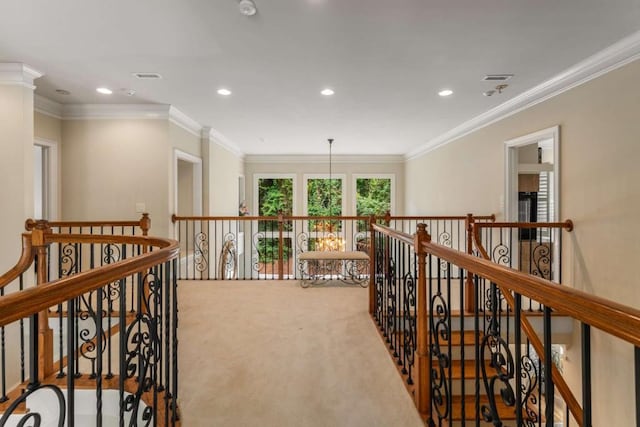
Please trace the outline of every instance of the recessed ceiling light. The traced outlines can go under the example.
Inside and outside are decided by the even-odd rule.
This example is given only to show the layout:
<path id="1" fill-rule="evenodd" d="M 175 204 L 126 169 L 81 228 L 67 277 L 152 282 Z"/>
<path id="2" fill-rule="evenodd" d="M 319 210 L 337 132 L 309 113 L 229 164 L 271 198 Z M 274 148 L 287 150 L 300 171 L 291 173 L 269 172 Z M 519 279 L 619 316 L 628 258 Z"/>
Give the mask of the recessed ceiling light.
<path id="1" fill-rule="evenodd" d="M 225 96 L 231 95 L 232 92 L 230 90 L 223 88 L 219 89 L 217 91 L 218 94 Z"/>
<path id="2" fill-rule="evenodd" d="M 252 16 L 256 14 L 257 10 L 257 8 L 253 0 L 240 0 L 238 4 L 239 9 L 241 14 L 247 16 Z"/>
<path id="3" fill-rule="evenodd" d="M 96 90 L 97 92 L 101 94 L 108 95 L 112 94 L 112 90 L 109 89 L 105 87 L 98 87 Z"/>
<path id="4" fill-rule="evenodd" d="M 329 96 L 334 95 L 335 92 L 331 89 L 330 88 L 326 88 L 321 91 L 321 94 L 325 96 Z"/>
<path id="5" fill-rule="evenodd" d="M 446 97 L 452 95 L 453 93 L 453 91 L 449 89 L 444 89 L 440 91 L 439 90 L 438 95 L 442 97 Z"/>

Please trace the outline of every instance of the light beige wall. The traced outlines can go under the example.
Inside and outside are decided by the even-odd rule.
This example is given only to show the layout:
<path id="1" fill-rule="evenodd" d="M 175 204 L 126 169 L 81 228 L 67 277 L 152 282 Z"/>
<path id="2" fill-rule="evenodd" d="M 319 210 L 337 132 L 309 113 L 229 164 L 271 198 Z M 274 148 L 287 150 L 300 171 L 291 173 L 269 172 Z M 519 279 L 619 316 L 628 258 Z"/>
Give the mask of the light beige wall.
<path id="1" fill-rule="evenodd" d="M 172 147 L 198 157 L 202 157 L 201 148 L 201 139 L 199 135 L 196 135 L 169 121 L 168 130 L 169 128 L 169 140 Z"/>
<path id="2" fill-rule="evenodd" d="M 329 165 L 326 157 L 312 162 L 311 161 L 278 163 L 245 162 L 246 186 L 246 198 L 251 214 L 257 214 L 257 210 L 253 207 L 255 179 L 255 174 L 296 174 L 296 214 L 303 214 L 303 186 L 305 174 L 329 174 Z M 344 163 L 335 158 L 332 167 L 332 174 L 336 177 L 343 174 L 345 181 L 346 208 L 343 215 L 355 215 L 353 207 L 353 199 L 350 195 L 354 195 L 353 183 L 354 175 L 367 174 L 391 174 L 395 175 L 395 214 L 402 215 L 404 204 L 404 162 L 396 162 Z"/>
<path id="3" fill-rule="evenodd" d="M 244 172 L 243 159 L 214 141 L 214 140 L 202 144 L 207 144 L 208 158 L 208 180 L 207 184 L 208 188 L 208 209 L 209 215 L 238 215 L 239 200 L 238 199 L 238 179 Z"/>
<path id="4" fill-rule="evenodd" d="M 63 177 L 62 217 L 67 220 L 136 219 L 141 215 L 135 211 L 135 203 L 144 203 L 152 218 L 152 235 L 167 236 L 169 232 L 170 213 L 169 188 L 172 157 L 169 142 L 169 124 L 167 120 L 64 120 L 62 128 L 63 147 L 62 151 Z"/>
<path id="5" fill-rule="evenodd" d="M 574 232 L 565 236 L 565 249 L 563 255 L 563 281 L 591 293 L 635 307 L 640 307 L 640 288 L 635 259 L 640 250 L 640 229 L 637 224 L 640 207 L 640 119 L 640 60 L 630 64 L 478 131 L 421 157 L 406 162 L 407 212 L 459 213 L 463 212 L 502 213 L 501 199 L 504 195 L 504 141 L 556 125 L 560 125 L 560 219 L 571 218 L 575 224 Z M 593 339 L 594 393 L 594 425 L 630 425 L 628 409 L 633 404 L 633 348 L 596 332 Z M 578 392 L 579 350 L 576 345 L 569 352 L 566 371 L 574 377 L 574 386 Z"/>
<path id="6" fill-rule="evenodd" d="M 34 136 L 33 99 L 33 90 L 19 85 L 0 85 L 0 168 L 0 198 L 2 205 L 2 218 L 0 225 L 0 274 L 5 272 L 15 264 L 21 254 L 21 234 L 24 230 L 24 221 L 28 218 L 33 216 L 34 193 L 33 182 L 33 140 Z"/>
<path id="7" fill-rule="evenodd" d="M 34 136 L 37 138 L 47 139 L 48 141 L 61 142 L 62 138 L 62 120 L 54 117 L 37 112 L 34 112 Z"/>

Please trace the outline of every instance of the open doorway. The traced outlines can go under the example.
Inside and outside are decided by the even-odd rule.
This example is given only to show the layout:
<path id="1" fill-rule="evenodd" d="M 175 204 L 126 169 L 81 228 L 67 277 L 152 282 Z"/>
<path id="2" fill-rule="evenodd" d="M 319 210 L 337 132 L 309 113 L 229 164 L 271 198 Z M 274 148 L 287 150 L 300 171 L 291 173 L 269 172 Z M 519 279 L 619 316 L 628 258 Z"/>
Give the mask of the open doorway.
<path id="1" fill-rule="evenodd" d="M 556 126 L 506 141 L 505 142 L 506 176 L 505 202 L 505 219 L 510 222 L 542 223 L 559 221 L 560 204 L 559 197 L 559 127 Z M 513 238 L 512 247 L 520 249 L 513 266 L 530 273 L 535 265 L 540 263 L 539 256 L 547 256 L 546 262 L 551 261 L 551 269 L 538 269 L 540 275 L 546 279 L 558 281 L 560 272 L 559 265 L 559 230 L 549 227 L 520 229 Z"/>
<path id="2" fill-rule="evenodd" d="M 174 152 L 174 211 L 179 216 L 198 216 L 202 215 L 202 161 L 200 158 L 176 149 Z"/>
<path id="3" fill-rule="evenodd" d="M 33 156 L 34 186 L 34 219 L 58 220 L 58 144 L 55 142 L 37 138 L 34 142 Z"/>

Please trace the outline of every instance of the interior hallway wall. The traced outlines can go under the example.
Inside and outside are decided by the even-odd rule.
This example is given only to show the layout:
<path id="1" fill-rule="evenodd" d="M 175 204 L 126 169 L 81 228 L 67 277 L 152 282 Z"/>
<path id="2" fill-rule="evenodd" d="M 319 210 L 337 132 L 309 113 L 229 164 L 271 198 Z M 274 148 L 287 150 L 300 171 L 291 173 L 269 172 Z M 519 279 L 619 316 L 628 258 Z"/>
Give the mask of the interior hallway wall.
<path id="1" fill-rule="evenodd" d="M 468 212 L 502 214 L 504 191 L 504 141 L 560 124 L 560 219 L 573 219 L 576 229 L 565 236 L 563 258 L 563 282 L 591 293 L 635 307 L 640 307 L 640 289 L 635 259 L 640 250 L 640 228 L 636 227 L 640 207 L 640 119 L 640 61 L 636 61 L 475 132 L 447 145 L 407 162 L 406 179 L 407 213 L 426 212 L 442 214 L 454 214 Z M 594 395 L 594 425 L 629 425 L 628 408 L 634 405 L 633 379 L 628 370 L 633 368 L 633 348 L 596 332 L 593 337 Z M 573 386 L 580 397 L 580 390 L 577 379 L 580 365 L 579 348 L 574 347 L 569 352 L 565 370 L 573 379 Z"/>

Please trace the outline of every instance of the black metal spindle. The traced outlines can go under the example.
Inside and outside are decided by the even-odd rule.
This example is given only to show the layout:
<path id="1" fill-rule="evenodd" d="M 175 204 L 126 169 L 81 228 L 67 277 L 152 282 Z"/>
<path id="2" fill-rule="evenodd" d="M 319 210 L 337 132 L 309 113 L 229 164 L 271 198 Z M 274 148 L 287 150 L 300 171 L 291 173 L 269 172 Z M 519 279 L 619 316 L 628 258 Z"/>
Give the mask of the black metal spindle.
<path id="1" fill-rule="evenodd" d="M 636 423 L 636 427 L 640 427 L 640 347 L 636 346 L 634 348 L 634 365 L 635 387 L 635 405 Z"/>
<path id="2" fill-rule="evenodd" d="M 119 372 L 118 381 L 119 403 L 119 426 L 124 427 L 124 418 L 126 406 L 124 395 L 125 391 L 125 380 L 127 377 L 126 357 L 122 357 L 127 354 L 127 341 L 126 306 L 126 279 L 120 279 L 119 310 L 119 360 Z"/>
<path id="3" fill-rule="evenodd" d="M 77 323 L 73 320 L 76 318 L 75 303 L 74 299 L 67 301 L 67 387 L 67 401 L 68 423 L 68 427 L 73 427 L 75 423 L 75 374 L 76 376 L 74 361 L 77 350 L 76 341 L 76 332 L 75 327 Z"/>
<path id="4" fill-rule="evenodd" d="M 591 348 L 590 325 L 581 322 L 581 339 L 582 361 L 582 389 L 583 411 L 583 427 L 591 427 L 592 423 L 591 398 L 591 393 L 592 389 L 591 385 Z"/>
<path id="5" fill-rule="evenodd" d="M 172 382 L 172 425 L 175 426 L 178 419 L 177 409 L 178 389 L 178 340 L 177 336 L 178 316 L 177 285 L 177 281 L 175 275 L 172 274 L 172 298 L 173 303 L 172 310 L 172 322 L 171 320 L 173 345 L 172 358 L 173 365 L 172 368 L 172 373 L 173 377 Z M 173 266 L 172 271 L 175 271 L 176 260 L 175 259 L 171 261 Z"/>
<path id="6" fill-rule="evenodd" d="M 26 378 L 25 361 L 25 333 L 24 320 L 22 317 L 19 322 L 20 336 L 20 364 L 21 382 L 24 383 Z M 24 288 L 24 281 L 23 274 L 20 274 L 19 279 L 19 289 L 21 292 Z"/>
<path id="7" fill-rule="evenodd" d="M 0 403 L 8 401 L 8 398 L 6 392 L 6 359 L 5 336 L 5 328 L 3 325 L 0 329 L 0 345 L 1 381 L 1 388 Z M 0 297 L 4 296 L 4 288 L 0 288 Z"/>
<path id="8" fill-rule="evenodd" d="M 553 362 L 552 358 L 551 315 L 551 309 L 545 306 L 543 320 L 544 342 L 544 369 L 545 373 L 544 378 L 545 382 L 544 386 L 545 392 L 545 409 L 546 427 L 553 427 L 554 421 L 554 386 L 552 378 L 552 370 Z"/>
<path id="9" fill-rule="evenodd" d="M 102 358 L 103 354 L 103 296 L 103 287 L 97 288 L 96 317 L 95 321 L 96 323 L 96 372 L 95 370 L 96 378 L 96 427 L 102 427 L 102 396 L 103 362 Z"/>

